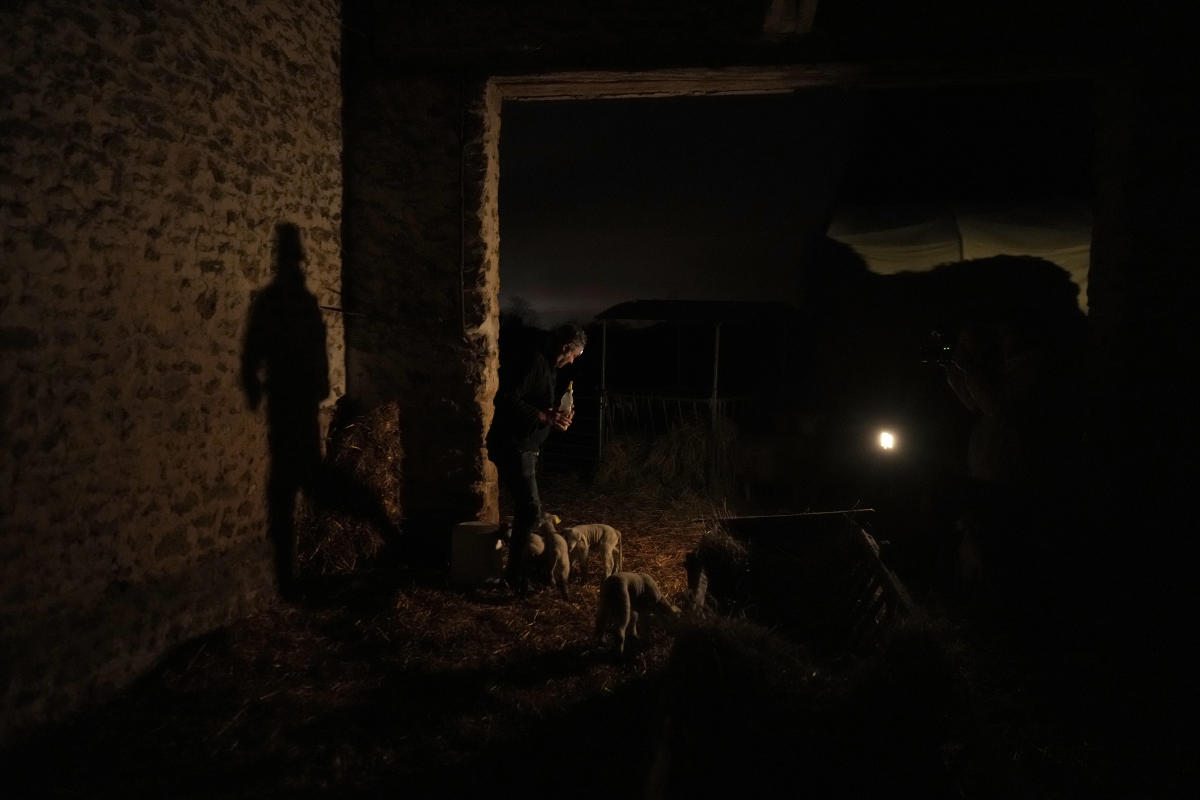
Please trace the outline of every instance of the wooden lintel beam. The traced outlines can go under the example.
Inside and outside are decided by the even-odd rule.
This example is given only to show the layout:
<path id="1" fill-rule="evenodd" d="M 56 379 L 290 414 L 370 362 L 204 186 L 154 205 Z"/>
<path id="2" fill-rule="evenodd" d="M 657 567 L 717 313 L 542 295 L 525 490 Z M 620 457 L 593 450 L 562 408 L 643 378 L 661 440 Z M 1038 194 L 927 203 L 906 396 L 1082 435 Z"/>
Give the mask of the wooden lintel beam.
<path id="1" fill-rule="evenodd" d="M 1076 64 L 1023 63 L 1010 61 L 1006 64 L 913 61 L 878 63 L 830 63 L 805 65 L 662 69 L 642 71 L 577 71 L 494 77 L 490 81 L 503 99 L 528 100 L 613 99 L 622 98 L 786 93 L 807 88 L 830 87 L 872 89 L 948 85 L 960 85 L 1082 78 L 1087 76 L 1087 70 Z"/>

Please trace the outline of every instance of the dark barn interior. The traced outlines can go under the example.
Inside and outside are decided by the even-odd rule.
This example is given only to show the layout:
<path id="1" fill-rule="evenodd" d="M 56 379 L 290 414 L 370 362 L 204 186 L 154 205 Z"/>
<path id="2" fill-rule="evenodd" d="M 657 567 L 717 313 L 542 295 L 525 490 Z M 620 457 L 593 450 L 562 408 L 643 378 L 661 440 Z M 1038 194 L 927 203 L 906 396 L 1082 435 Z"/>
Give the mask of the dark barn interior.
<path id="1" fill-rule="evenodd" d="M 1101 10 L 1083 1 L 877 4 L 860 0 L 513 2 L 19 0 L 3 6 L 0 328 L 4 466 L 0 478 L 0 793 L 7 797 L 239 797 L 517 794 L 860 797 L 885 791 L 936 797 L 1191 797 L 1197 791 L 1190 493 L 1194 431 L 1191 220 L 1198 181 L 1191 46 L 1169 8 Z M 566 526 L 603 521 L 622 531 L 623 570 L 652 575 L 673 611 L 651 616 L 622 656 L 596 636 L 601 580 L 574 572 L 566 592 L 515 593 L 499 578 L 505 547 L 497 526 L 514 511 L 486 444 L 505 356 L 568 314 L 588 331 L 587 352 L 557 376 L 576 387 L 577 423 L 542 452 L 541 501 Z M 1021 239 L 1047 207 L 1083 210 L 1086 234 L 1060 257 Z M 996 209 L 1021 206 L 1029 223 L 989 250 L 968 247 Z M 881 230 L 925 231 L 884 248 Z M 879 449 L 881 425 L 896 435 L 894 452 Z"/>

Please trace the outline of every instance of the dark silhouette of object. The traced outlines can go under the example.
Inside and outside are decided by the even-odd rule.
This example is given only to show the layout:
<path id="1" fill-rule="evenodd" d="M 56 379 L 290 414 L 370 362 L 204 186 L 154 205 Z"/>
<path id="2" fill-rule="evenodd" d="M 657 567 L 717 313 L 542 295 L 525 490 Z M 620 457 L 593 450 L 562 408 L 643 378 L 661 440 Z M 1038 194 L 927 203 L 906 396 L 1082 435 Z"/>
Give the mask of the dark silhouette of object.
<path id="1" fill-rule="evenodd" d="M 307 290 L 301 264 L 306 258 L 297 226 L 287 222 L 277 225 L 275 233 L 275 273 L 273 281 L 253 297 L 243 350 L 242 381 L 250 407 L 256 409 L 265 393 L 271 463 L 267 491 L 270 536 L 274 546 L 277 581 L 281 595 L 289 599 L 296 590 L 296 536 L 294 528 L 294 505 L 301 490 L 311 498 L 317 496 L 322 457 L 318 415 L 319 405 L 330 393 L 325 327 L 316 297 Z"/>
<path id="2" fill-rule="evenodd" d="M 1077 552 L 1086 528 L 1086 492 L 1090 482 L 1086 435 L 1089 416 L 1085 385 L 1089 351 L 1086 319 L 1077 303 L 1077 289 L 1064 271 L 1050 262 L 1031 257 L 1000 256 L 942 266 L 934 274 L 943 279 L 944 307 L 956 310 L 950 327 L 950 349 L 943 365 L 949 387 L 974 417 L 968 448 L 968 481 L 964 525 L 992 578 L 1007 585 L 1029 584 L 1033 572 L 1041 570 L 1047 583 L 1061 581 L 1057 573 L 1071 553 Z"/>
<path id="3" fill-rule="evenodd" d="M 926 271 L 879 275 L 870 272 L 861 257 L 846 245 L 827 239 L 816 242 L 802 275 L 811 335 L 806 343 L 813 389 L 795 393 L 832 415 L 873 417 L 873 407 L 901 412 L 921 430 L 920 464 L 908 461 L 892 508 L 904 511 L 887 519 L 893 531 L 894 556 L 910 559 L 909 567 L 937 581 L 959 579 L 969 596 L 983 592 L 1005 607 L 1015 589 L 1037 583 L 1054 592 L 1064 565 L 1083 547 L 1089 525 L 1088 496 L 1092 482 L 1088 434 L 1092 417 L 1087 390 L 1090 344 L 1087 320 L 1078 305 L 1078 288 L 1064 269 L 1040 257 L 1005 255 L 947 263 Z"/>
<path id="4" fill-rule="evenodd" d="M 501 352 L 500 385 L 495 398 L 495 412 L 487 441 L 490 458 L 496 465 L 501 482 L 511 496 L 514 511 L 513 530 L 509 548 L 508 579 L 520 595 L 527 590 L 526 550 L 530 535 L 541 519 L 541 504 L 537 481 L 537 465 L 541 447 L 552 428 L 565 431 L 573 421 L 574 411 L 559 412 L 556 379 L 558 369 L 571 364 L 583 351 L 587 341 L 586 333 L 576 325 L 566 324 L 543 336 L 531 347 L 531 341 L 522 336 L 519 350 L 512 349 L 513 339 L 506 338 Z"/>

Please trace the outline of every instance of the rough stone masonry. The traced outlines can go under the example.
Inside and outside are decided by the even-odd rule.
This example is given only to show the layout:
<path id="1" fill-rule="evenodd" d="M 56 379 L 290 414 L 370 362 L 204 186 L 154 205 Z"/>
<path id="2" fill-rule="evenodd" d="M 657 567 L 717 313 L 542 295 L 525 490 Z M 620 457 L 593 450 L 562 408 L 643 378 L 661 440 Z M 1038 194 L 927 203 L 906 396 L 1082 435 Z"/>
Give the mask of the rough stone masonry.
<path id="1" fill-rule="evenodd" d="M 0 275 L 0 435 L 5 456 L 0 473 L 0 739 L 28 721 L 51 719 L 129 680 L 173 644 L 246 613 L 274 594 L 263 495 L 268 466 L 264 415 L 249 409 L 237 374 L 250 298 L 272 280 L 274 228 L 284 221 L 298 226 L 307 255 L 306 284 L 322 306 L 339 306 L 341 239 L 340 3 L 333 0 L 126 3 L 127 1 L 9 3 L 0 15 L 0 129 L 0 225 L 4 234 Z M 345 389 L 342 317 L 325 311 L 332 404 Z"/>

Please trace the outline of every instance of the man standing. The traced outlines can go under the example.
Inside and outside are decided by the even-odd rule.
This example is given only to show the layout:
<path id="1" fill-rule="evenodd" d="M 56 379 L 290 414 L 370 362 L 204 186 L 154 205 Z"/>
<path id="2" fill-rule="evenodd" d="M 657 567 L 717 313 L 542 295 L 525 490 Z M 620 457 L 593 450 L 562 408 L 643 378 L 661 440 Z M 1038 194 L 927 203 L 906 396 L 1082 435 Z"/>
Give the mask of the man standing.
<path id="1" fill-rule="evenodd" d="M 586 333 L 577 325 L 567 324 L 559 327 L 545 337 L 541 343 L 524 352 L 506 353 L 501 365 L 500 384 L 494 401 L 495 411 L 488 437 L 489 456 L 496 465 L 501 482 L 512 498 L 514 519 L 507 572 L 509 582 L 522 596 L 527 590 L 526 554 L 529 537 L 541 518 L 541 506 L 537 483 L 537 462 L 541 446 L 553 427 L 565 432 L 573 420 L 574 410 L 563 412 L 557 409 L 556 386 L 557 370 L 574 362 L 582 353 L 586 344 Z"/>

